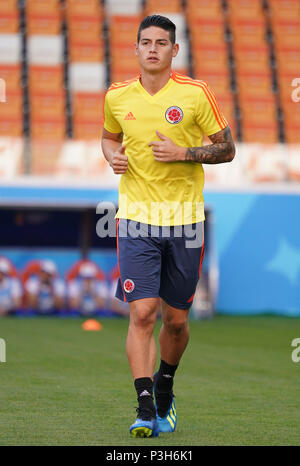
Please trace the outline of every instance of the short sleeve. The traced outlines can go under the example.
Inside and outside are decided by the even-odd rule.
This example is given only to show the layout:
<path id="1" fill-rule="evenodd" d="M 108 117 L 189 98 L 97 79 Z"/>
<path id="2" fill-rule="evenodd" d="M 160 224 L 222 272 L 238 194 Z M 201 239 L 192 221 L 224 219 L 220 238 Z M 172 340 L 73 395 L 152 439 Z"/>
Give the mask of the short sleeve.
<path id="1" fill-rule="evenodd" d="M 106 130 L 112 133 L 121 133 L 122 129 L 118 122 L 113 114 L 111 107 L 110 96 L 109 91 L 108 91 L 105 96 L 104 105 L 104 112 L 103 125 Z"/>
<path id="2" fill-rule="evenodd" d="M 197 107 L 196 110 L 196 121 L 198 125 L 201 129 L 203 133 L 209 136 L 218 132 L 224 129 L 228 124 L 224 116 L 221 111 L 214 94 L 204 82 L 199 94 Z"/>

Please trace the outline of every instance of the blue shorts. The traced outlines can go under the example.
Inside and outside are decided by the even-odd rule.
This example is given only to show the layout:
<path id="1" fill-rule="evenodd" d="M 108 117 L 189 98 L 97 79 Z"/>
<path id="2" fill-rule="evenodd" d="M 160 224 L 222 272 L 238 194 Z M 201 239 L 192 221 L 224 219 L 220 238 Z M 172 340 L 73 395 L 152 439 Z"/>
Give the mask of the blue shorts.
<path id="1" fill-rule="evenodd" d="M 189 309 L 192 304 L 197 283 L 200 277 L 202 263 L 204 255 L 204 222 L 197 223 L 190 225 L 167 227 L 160 227 L 123 219 L 117 219 L 117 242 L 118 262 L 120 275 L 116 292 L 116 297 L 123 301 L 132 301 L 145 298 L 161 298 L 172 307 L 180 309 Z"/>

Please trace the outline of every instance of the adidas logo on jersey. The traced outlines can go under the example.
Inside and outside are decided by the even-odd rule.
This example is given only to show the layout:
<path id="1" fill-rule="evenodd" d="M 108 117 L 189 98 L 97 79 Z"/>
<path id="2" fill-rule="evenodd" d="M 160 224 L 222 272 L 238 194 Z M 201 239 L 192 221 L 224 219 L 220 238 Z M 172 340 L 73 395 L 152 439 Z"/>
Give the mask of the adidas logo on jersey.
<path id="1" fill-rule="evenodd" d="M 133 112 L 129 112 L 125 117 L 124 120 L 136 120 L 136 119 L 132 113 Z"/>

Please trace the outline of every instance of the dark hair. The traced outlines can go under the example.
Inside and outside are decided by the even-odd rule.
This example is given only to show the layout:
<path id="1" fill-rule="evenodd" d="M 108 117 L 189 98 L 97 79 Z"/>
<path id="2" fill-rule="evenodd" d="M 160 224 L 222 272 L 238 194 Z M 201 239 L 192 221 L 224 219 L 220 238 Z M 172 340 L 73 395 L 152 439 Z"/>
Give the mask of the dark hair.
<path id="1" fill-rule="evenodd" d="M 171 20 L 166 17 L 159 15 L 152 15 L 144 18 L 139 27 L 137 36 L 137 40 L 139 43 L 140 39 L 140 35 L 141 31 L 149 27 L 153 26 L 161 28 L 167 31 L 169 31 L 170 37 L 172 44 L 175 44 L 176 38 L 176 26 Z"/>

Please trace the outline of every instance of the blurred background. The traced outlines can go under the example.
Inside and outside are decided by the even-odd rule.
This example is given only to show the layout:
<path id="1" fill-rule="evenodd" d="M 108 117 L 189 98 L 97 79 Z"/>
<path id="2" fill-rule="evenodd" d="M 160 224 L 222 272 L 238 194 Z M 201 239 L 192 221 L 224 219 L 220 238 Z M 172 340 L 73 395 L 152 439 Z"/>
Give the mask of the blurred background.
<path id="1" fill-rule="evenodd" d="M 117 203 L 119 177 L 114 175 L 102 155 L 100 144 L 104 94 L 111 82 L 126 80 L 140 73 L 133 49 L 140 20 L 147 14 L 160 13 L 170 18 L 177 26 L 177 40 L 181 49 L 172 66 L 178 72 L 207 82 L 215 93 L 219 104 L 230 125 L 237 147 L 236 159 L 230 164 L 205 166 L 206 235 L 206 252 L 202 275 L 194 301 L 192 316 L 197 319 L 211 317 L 214 312 L 229 314 L 250 314 L 271 313 L 300 316 L 300 0 L 0 0 L 0 314 L 16 311 L 29 314 L 55 312 L 95 314 L 96 310 L 110 316 L 128 315 L 128 308 L 113 299 L 117 276 L 116 238 L 98 238 L 95 225 L 101 216 L 95 211 L 99 201 Z M 58 291 L 58 302 L 52 301 L 54 290 Z M 39 299 L 49 303 L 38 306 Z"/>

